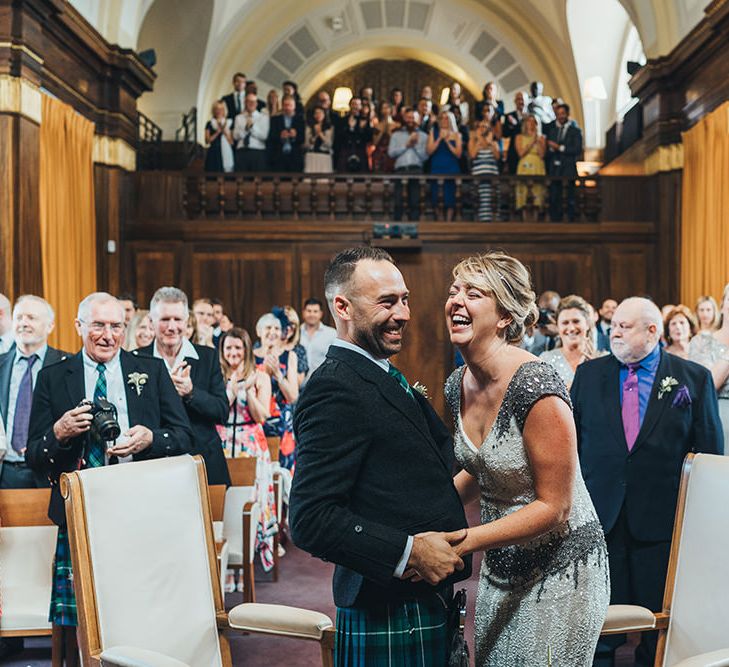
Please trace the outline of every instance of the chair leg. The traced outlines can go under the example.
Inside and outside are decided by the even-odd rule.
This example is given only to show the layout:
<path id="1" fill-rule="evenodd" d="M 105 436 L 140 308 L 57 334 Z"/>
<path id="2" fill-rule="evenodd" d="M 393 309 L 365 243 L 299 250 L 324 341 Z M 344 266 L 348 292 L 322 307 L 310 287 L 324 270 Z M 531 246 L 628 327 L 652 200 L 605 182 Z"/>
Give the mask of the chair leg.
<path id="1" fill-rule="evenodd" d="M 52 643 L 51 654 L 51 663 L 52 667 L 63 667 L 64 648 L 63 627 L 52 623 L 52 630 L 51 639 Z"/>
<path id="2" fill-rule="evenodd" d="M 79 648 L 77 638 L 77 628 L 72 626 L 63 626 L 63 635 L 65 666 L 68 667 L 80 667 Z"/>
<path id="3" fill-rule="evenodd" d="M 320 641 L 322 661 L 322 667 L 334 667 L 334 645 L 336 634 L 336 630 L 333 628 L 329 628 L 323 632 L 322 637 Z"/>
<path id="4" fill-rule="evenodd" d="M 274 536 L 273 545 L 273 557 L 272 580 L 274 582 L 278 582 L 279 578 L 279 566 L 280 558 L 279 553 L 280 539 L 278 531 Z"/>
<path id="5" fill-rule="evenodd" d="M 244 564 L 243 569 L 243 602 L 255 602 L 256 598 L 255 591 L 254 562 Z"/>

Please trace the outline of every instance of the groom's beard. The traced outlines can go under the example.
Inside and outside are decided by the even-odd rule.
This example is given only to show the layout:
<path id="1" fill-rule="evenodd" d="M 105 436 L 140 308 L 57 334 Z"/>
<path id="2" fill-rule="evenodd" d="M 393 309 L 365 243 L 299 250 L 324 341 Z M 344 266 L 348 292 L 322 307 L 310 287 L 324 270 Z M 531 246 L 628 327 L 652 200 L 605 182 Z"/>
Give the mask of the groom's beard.
<path id="1" fill-rule="evenodd" d="M 372 354 L 372 356 L 378 359 L 385 359 L 398 353 L 402 347 L 402 339 L 396 342 L 386 340 L 384 334 L 389 331 L 399 331 L 402 336 L 406 324 L 396 325 L 389 323 L 378 327 L 370 325 L 368 326 L 360 326 L 356 325 L 352 337 L 355 343 Z"/>

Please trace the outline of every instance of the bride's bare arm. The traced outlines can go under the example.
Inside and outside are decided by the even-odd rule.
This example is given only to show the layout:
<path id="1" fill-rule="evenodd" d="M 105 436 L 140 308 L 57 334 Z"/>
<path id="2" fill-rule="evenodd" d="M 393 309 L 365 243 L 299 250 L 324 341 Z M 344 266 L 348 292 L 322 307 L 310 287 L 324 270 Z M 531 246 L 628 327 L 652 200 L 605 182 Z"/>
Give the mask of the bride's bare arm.
<path id="1" fill-rule="evenodd" d="M 461 501 L 464 506 L 469 504 L 479 498 L 479 489 L 477 480 L 467 471 L 463 470 L 454 477 L 454 483 Z"/>
<path id="2" fill-rule="evenodd" d="M 575 428 L 571 411 L 564 401 L 554 396 L 548 396 L 538 401 L 530 411 L 523 429 L 524 441 L 531 467 L 535 489 L 535 500 L 519 510 L 488 524 L 469 528 L 467 538 L 455 547 L 458 555 L 526 542 L 553 529 L 568 519 L 571 507 L 575 475 L 577 470 L 577 453 Z"/>

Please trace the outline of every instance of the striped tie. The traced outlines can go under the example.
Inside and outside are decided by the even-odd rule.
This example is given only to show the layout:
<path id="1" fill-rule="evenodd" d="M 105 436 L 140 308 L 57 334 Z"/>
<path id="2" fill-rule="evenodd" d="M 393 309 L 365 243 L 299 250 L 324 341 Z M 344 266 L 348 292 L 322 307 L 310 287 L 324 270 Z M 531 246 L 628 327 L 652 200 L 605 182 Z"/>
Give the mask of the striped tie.
<path id="1" fill-rule="evenodd" d="M 390 364 L 389 371 L 388 370 L 389 375 L 396 379 L 405 392 L 412 398 L 414 398 L 414 396 L 411 388 L 405 377 L 394 365 Z"/>
<path id="2" fill-rule="evenodd" d="M 105 462 L 104 449 L 104 444 L 95 438 L 90 437 L 90 444 L 87 465 L 88 468 L 93 468 L 103 466 Z M 98 376 L 94 391 L 93 398 L 95 405 L 102 398 L 106 401 L 107 395 L 107 386 L 105 374 L 106 366 L 102 362 L 97 365 Z"/>

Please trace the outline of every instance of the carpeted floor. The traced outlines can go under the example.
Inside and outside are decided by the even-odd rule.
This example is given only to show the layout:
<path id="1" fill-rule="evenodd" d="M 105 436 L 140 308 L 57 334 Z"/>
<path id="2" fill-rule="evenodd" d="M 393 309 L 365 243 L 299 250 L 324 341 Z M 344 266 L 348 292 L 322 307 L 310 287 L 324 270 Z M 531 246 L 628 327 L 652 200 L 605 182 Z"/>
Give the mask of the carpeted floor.
<path id="1" fill-rule="evenodd" d="M 318 610 L 327 614 L 333 619 L 335 614 L 331 592 L 331 575 L 333 566 L 312 557 L 289 544 L 286 555 L 281 561 L 280 581 L 273 583 L 262 571 L 256 574 L 257 601 L 261 602 L 285 604 Z M 237 667 L 314 667 L 321 664 L 318 644 L 298 640 L 229 633 L 233 663 Z M 2 662 L 9 667 L 50 667 L 50 639 L 46 638 L 26 639 L 26 648 L 22 653 Z M 475 600 L 477 579 L 474 575 L 465 585 L 468 591 L 468 626 L 466 632 L 467 639 L 473 635 L 473 611 Z M 619 649 L 616 667 L 631 667 L 633 663 L 631 655 L 634 648 L 632 644 Z M 226 608 L 242 603 L 242 594 L 228 594 L 226 598 Z M 478 520 L 478 511 L 469 511 L 469 520 L 474 525 Z M 480 565 L 480 557 L 476 557 L 473 568 L 477 572 Z"/>

